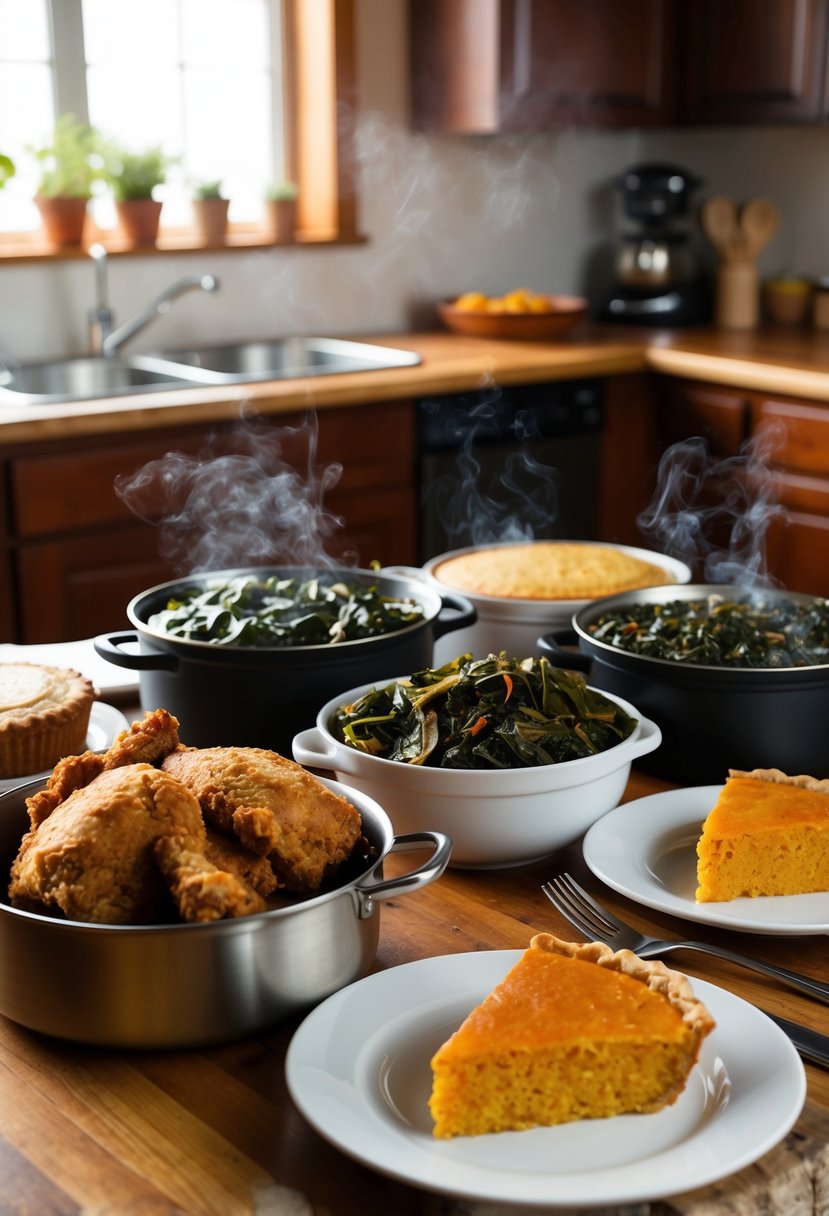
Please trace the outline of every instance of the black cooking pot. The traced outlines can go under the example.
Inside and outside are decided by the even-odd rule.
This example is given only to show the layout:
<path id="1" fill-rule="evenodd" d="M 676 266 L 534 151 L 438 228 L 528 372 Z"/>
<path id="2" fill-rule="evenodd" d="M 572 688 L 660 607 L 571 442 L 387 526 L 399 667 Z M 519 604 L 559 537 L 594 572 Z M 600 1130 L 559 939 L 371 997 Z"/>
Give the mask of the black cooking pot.
<path id="1" fill-rule="evenodd" d="M 337 577 L 351 585 L 376 586 L 382 595 L 415 599 L 423 609 L 422 619 L 400 630 L 370 638 L 325 645 L 259 647 L 220 645 L 176 638 L 150 626 L 149 619 L 186 590 L 245 575 L 326 579 L 332 572 L 295 567 L 272 567 L 209 572 L 156 586 L 137 595 L 127 606 L 127 615 L 136 630 L 99 636 L 93 642 L 98 654 L 111 663 L 140 673 L 140 704 L 145 711 L 163 707 L 180 719 L 183 742 L 191 746 L 260 746 L 290 756 L 293 736 L 299 731 L 314 725 L 318 708 L 340 692 L 372 680 L 380 681 L 433 665 L 434 642 L 446 633 L 474 624 L 477 614 L 471 603 L 458 593 L 440 595 L 419 580 L 385 576 L 366 570 L 341 570 Z"/>
<path id="2" fill-rule="evenodd" d="M 595 601 L 573 615 L 571 629 L 546 635 L 538 640 L 539 650 L 556 666 L 589 672 L 591 685 L 625 698 L 662 728 L 662 744 L 656 751 L 636 762 L 644 769 L 672 781 L 692 785 L 724 782 L 730 769 L 778 768 L 791 775 L 806 773 L 822 778 L 829 777 L 829 748 L 825 745 L 829 716 L 829 665 L 779 668 L 739 668 L 689 664 L 630 653 L 593 638 L 589 628 L 606 614 L 639 604 L 704 599 L 713 594 L 729 599 L 743 598 L 736 586 L 688 584 L 629 592 Z M 763 600 L 811 604 L 815 596 L 772 590 L 762 592 Z M 564 648 L 577 642 L 578 650 Z"/>

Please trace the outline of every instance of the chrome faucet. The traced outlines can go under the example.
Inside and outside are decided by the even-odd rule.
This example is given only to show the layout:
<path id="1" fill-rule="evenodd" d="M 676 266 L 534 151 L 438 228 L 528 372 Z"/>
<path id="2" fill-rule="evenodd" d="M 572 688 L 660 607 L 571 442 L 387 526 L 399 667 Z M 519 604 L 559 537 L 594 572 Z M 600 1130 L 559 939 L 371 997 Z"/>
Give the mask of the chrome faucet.
<path id="1" fill-rule="evenodd" d="M 145 307 L 117 328 L 113 328 L 114 315 L 108 303 L 107 282 L 107 252 L 101 244 L 93 244 L 88 250 L 95 263 L 96 277 L 96 308 L 89 313 L 91 348 L 93 353 L 106 357 L 113 357 L 122 345 L 148 325 L 154 318 L 167 312 L 176 299 L 190 290 L 199 289 L 211 292 L 218 290 L 220 285 L 219 280 L 211 274 L 199 274 L 182 277 L 162 292 Z"/>

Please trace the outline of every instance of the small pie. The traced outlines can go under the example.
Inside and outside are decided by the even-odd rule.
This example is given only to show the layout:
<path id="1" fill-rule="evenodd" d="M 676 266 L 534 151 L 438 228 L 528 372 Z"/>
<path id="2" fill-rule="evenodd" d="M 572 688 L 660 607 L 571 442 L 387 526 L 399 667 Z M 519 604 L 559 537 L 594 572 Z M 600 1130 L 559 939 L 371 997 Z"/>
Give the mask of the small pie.
<path id="1" fill-rule="evenodd" d="M 96 695 L 93 684 L 75 670 L 24 663 L 0 663 L 0 779 L 31 775 L 52 768 L 62 758 L 85 750 L 91 708 Z"/>
<path id="2" fill-rule="evenodd" d="M 718 799 L 705 820 L 697 847 L 697 902 L 726 901 L 742 897 L 791 895 L 829 890 L 829 780 L 818 780 L 807 775 L 789 776 L 776 769 L 756 769 L 747 772 L 732 769 Z"/>
<path id="3" fill-rule="evenodd" d="M 628 951 L 614 952 L 602 943 L 575 944 L 539 933 L 509 973 L 438 1050 L 431 1061 L 433 1084 L 430 1105 L 436 1138 L 475 1135 L 637 1112 L 655 1112 L 674 1102 L 685 1086 L 704 1039 L 715 1025 L 706 1008 L 694 995 L 688 979 L 657 961 L 645 961 Z"/>

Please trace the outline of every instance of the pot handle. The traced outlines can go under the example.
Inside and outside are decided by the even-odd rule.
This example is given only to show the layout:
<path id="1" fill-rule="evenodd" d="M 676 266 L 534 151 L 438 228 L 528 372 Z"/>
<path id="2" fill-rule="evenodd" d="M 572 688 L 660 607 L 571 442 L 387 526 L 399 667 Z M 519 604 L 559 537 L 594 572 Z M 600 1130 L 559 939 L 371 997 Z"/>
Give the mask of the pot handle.
<path id="1" fill-rule="evenodd" d="M 658 724 L 642 715 L 639 719 L 640 725 L 640 735 L 631 746 L 633 759 L 654 751 L 662 742 L 662 732 Z"/>
<path id="2" fill-rule="evenodd" d="M 100 657 L 117 666 L 137 671 L 152 670 L 163 670 L 174 671 L 178 669 L 179 663 L 178 657 L 172 653 L 152 652 L 139 654 L 120 650 L 123 645 L 140 643 L 136 630 L 123 633 L 97 636 L 93 640 L 94 649 Z"/>
<path id="3" fill-rule="evenodd" d="M 383 566 L 379 573 L 393 577 L 412 578 L 426 584 L 431 585 L 429 577 L 425 570 L 421 567 L 414 567 L 406 565 L 395 565 L 391 566 Z"/>
<path id="4" fill-rule="evenodd" d="M 451 838 L 442 833 L 425 831 L 401 835 L 394 838 L 389 852 L 421 849 L 428 844 L 434 846 L 434 854 L 420 866 L 406 874 L 394 878 L 372 882 L 374 870 L 354 887 L 359 903 L 359 918 L 364 919 L 373 914 L 375 901 L 380 902 L 411 891 L 417 890 L 441 876 L 449 862 L 452 844 Z"/>
<path id="5" fill-rule="evenodd" d="M 441 594 L 442 608 L 433 623 L 433 635 L 436 640 L 449 633 L 475 624 L 477 620 L 477 610 L 470 601 L 461 595 L 451 594 Z"/>
<path id="6" fill-rule="evenodd" d="M 563 650 L 564 646 L 576 643 L 577 636 L 574 630 L 568 629 L 540 636 L 536 642 L 537 649 L 542 656 L 546 657 L 551 664 L 556 667 L 588 673 L 592 670 L 593 661 L 592 656 L 584 654 L 577 650 Z"/>
<path id="7" fill-rule="evenodd" d="M 297 733 L 292 742 L 292 751 L 294 760 L 305 768 L 317 768 L 344 771 L 348 771 L 347 763 L 343 762 L 332 743 L 330 747 L 323 733 L 316 727 L 312 727 Z"/>

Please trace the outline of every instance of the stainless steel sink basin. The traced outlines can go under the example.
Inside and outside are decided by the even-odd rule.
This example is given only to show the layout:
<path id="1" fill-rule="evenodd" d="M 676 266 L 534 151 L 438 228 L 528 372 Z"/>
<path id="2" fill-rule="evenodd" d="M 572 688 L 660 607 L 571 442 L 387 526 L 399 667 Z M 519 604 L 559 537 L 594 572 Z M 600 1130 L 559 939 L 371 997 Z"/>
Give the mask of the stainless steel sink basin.
<path id="1" fill-rule="evenodd" d="M 0 402 L 34 405 L 94 399 L 190 386 L 195 383 L 182 373 L 145 365 L 142 358 L 127 359 L 94 357 L 81 357 L 16 364 L 0 364 Z"/>
<path id="2" fill-rule="evenodd" d="M 146 357 L 145 365 L 195 378 L 204 376 L 205 383 L 238 383 L 385 369 L 419 364 L 421 358 L 413 352 L 351 340 L 296 336 L 272 340 L 232 343 L 169 351 Z"/>
<path id="3" fill-rule="evenodd" d="M 420 363 L 420 357 L 411 352 L 354 341 L 320 338 L 290 337 L 282 339 L 228 344 L 126 357 L 80 357 L 15 364 L 0 362 L 0 404 L 43 405 L 206 385 L 222 385 L 408 366 Z"/>

